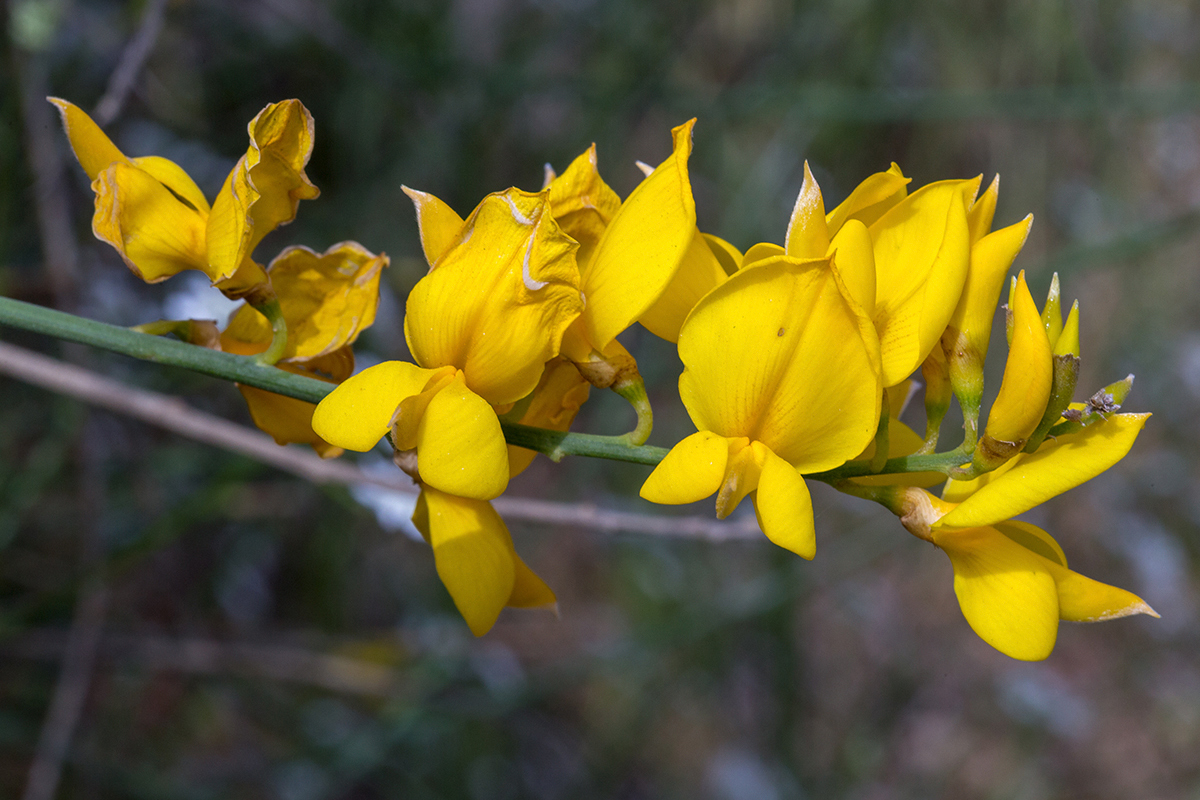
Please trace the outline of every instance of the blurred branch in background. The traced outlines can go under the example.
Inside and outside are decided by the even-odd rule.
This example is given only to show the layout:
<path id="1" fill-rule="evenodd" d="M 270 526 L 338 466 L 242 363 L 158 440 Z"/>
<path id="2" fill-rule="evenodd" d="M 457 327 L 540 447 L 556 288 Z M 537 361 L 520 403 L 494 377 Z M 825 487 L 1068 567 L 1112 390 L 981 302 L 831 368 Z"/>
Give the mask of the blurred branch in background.
<path id="1" fill-rule="evenodd" d="M 102 127 L 106 127 L 118 117 L 158 39 L 163 27 L 165 12 L 168 0 L 150 0 L 146 5 L 137 31 L 128 43 L 102 97 L 95 108 L 93 119 Z"/>
<path id="2" fill-rule="evenodd" d="M 243 455 L 318 484 L 372 485 L 415 497 L 416 489 L 397 471 L 394 481 L 377 477 L 345 462 L 323 460 L 310 452 L 277 445 L 268 435 L 192 408 L 177 398 L 134 388 L 86 370 L 0 341 L 0 372 L 122 415 L 129 416 L 189 438 Z M 572 525 L 607 532 L 630 532 L 718 541 L 760 538 L 756 520 L 723 522 L 701 517 L 666 517 L 608 510 L 585 504 L 568 504 L 521 498 L 503 497 L 492 501 L 498 512 L 508 519 L 560 525 Z"/>

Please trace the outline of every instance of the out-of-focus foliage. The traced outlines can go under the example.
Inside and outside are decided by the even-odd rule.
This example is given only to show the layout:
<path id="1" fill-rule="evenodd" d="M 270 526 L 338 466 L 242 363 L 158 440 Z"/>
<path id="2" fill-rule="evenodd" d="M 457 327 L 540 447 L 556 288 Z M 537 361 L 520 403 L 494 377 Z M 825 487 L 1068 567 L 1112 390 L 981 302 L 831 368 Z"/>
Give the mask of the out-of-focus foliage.
<path id="1" fill-rule="evenodd" d="M 122 113 L 106 130 L 128 155 L 160 154 L 181 164 L 211 198 L 246 145 L 245 122 L 267 103 L 297 96 L 317 119 L 310 176 L 323 194 L 261 244 L 261 252 L 354 239 L 393 258 L 377 320 L 358 348 L 380 360 L 405 356 L 399 309 L 425 265 L 405 184 L 435 193 L 464 215 L 482 195 L 512 185 L 537 190 L 546 160 L 561 170 L 594 140 L 605 177 L 623 198 L 640 179 L 634 159 L 658 164 L 668 152 L 663 130 L 698 116 L 690 168 L 700 228 L 741 246 L 781 238 L 808 160 L 831 208 L 863 177 L 898 161 L 918 185 L 946 176 L 1003 175 L 996 227 L 1034 212 L 1032 234 L 1018 262 L 1038 298 L 1057 269 L 1080 299 L 1085 388 L 1137 371 L 1136 407 L 1156 414 L 1121 466 L 1043 507 L 1031 521 L 1053 530 L 1079 571 L 1134 590 L 1164 615 L 1082 631 L 1063 625 L 1054 657 L 1041 664 L 1015 664 L 970 634 L 957 607 L 944 556 L 830 491 L 814 491 L 820 559 L 804 563 L 767 544 L 674 541 L 509 523 L 523 556 L 557 591 L 561 614 L 506 611 L 489 637 L 474 641 L 438 582 L 427 546 L 383 527 L 344 490 L 316 488 L 247 461 L 4 379 L 0 384 L 0 797 L 20 794 L 54 684 L 77 593 L 100 562 L 112 591 L 87 702 L 66 761 L 62 797 L 249 798 L 659 798 L 1191 797 L 1200 781 L 1200 646 L 1195 566 L 1200 533 L 1200 10 L 1187 1 L 783 3 L 775 0 L 645 3 L 632 0 L 177 0 Z M 138 24 L 144 4 L 111 0 L 10 0 L 0 49 L 0 293 L 51 304 L 20 98 L 33 86 L 93 108 Z M 79 254 L 78 311 L 117 324 L 228 313 L 196 311 L 195 274 L 144 287 L 88 229 L 91 196 L 83 176 L 64 160 Z M 553 470 L 539 458 L 509 492 L 656 511 L 634 499 L 648 469 L 583 460 Z M 101 354 L 67 354 L 98 370 L 248 423 L 234 387 Z M 653 444 L 670 445 L 690 431 L 674 385 L 681 367 L 670 346 L 636 329 L 621 339 L 637 356 L 657 411 Z M 620 399 L 596 392 L 575 429 L 620 433 L 631 420 Z M 5 340 L 54 351 L 45 340 L 4 330 Z M 60 130 L 45 128 L 64 159 L 70 158 Z M 206 662 L 187 643 L 220 651 Z M 81 559 L 81 539 L 102 552 Z M 987 385 L 1000 386 L 997 358 Z"/>

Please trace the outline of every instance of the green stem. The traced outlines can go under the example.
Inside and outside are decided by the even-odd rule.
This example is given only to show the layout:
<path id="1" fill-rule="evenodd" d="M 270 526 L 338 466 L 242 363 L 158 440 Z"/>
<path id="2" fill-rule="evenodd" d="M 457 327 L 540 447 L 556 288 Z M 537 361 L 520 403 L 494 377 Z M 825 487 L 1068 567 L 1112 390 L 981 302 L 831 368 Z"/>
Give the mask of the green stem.
<path id="1" fill-rule="evenodd" d="M 0 323 L 58 338 L 96 347 L 154 363 L 180 367 L 218 378 L 233 381 L 312 403 L 319 403 L 335 386 L 329 383 L 260 364 L 256 357 L 234 355 L 91 320 L 0 296 Z M 629 445 L 625 436 L 603 436 L 575 433 L 565 433 L 509 423 L 501 423 L 507 442 L 559 459 L 567 455 L 595 457 L 656 466 L 668 452 L 667 448 Z M 947 473 L 964 463 L 963 454 L 956 452 L 889 459 L 878 474 L 865 462 L 851 462 L 830 471 L 805 477 L 829 483 L 867 475 L 931 471 Z"/>
<path id="2" fill-rule="evenodd" d="M 272 293 L 270 297 L 262 301 L 250 303 L 254 308 L 266 317 L 272 327 L 272 340 L 267 350 L 254 357 L 260 365 L 271 366 L 277 363 L 283 355 L 287 345 L 287 326 L 278 299 Z"/>

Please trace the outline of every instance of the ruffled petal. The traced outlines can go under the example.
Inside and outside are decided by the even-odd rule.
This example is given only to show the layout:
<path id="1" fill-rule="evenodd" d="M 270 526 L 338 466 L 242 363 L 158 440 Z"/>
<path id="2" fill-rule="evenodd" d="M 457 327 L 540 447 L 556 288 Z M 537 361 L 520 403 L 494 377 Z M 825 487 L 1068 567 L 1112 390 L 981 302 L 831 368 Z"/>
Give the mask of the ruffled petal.
<path id="1" fill-rule="evenodd" d="M 462 374 L 458 373 L 453 380 L 433 397 L 421 418 L 416 443 L 419 472 L 423 481 L 442 491 L 463 497 L 486 500 L 499 496 L 507 485 L 509 473 L 506 445 L 497 415 L 487 401 L 466 387 Z"/>
<path id="2" fill-rule="evenodd" d="M 412 520 L 426 537 L 433 550 L 437 573 L 474 635 L 481 636 L 489 631 L 514 592 L 516 581 L 515 555 L 510 535 L 503 521 L 488 502 L 455 496 L 427 487 L 423 488 Z"/>
<path id="3" fill-rule="evenodd" d="M 1045 659 L 1052 651 L 1056 640 L 1059 611 L 1056 583 L 1045 560 L 992 528 L 985 527 L 959 531 L 934 533 L 934 542 L 948 554 L 954 569 L 954 587 L 962 612 L 974 631 L 991 646 L 1016 659 L 1032 661 Z"/>
<path id="4" fill-rule="evenodd" d="M 415 190 L 405 186 L 401 186 L 402 191 L 413 201 L 416 210 L 419 233 L 424 254 L 431 269 L 442 255 L 450 249 L 457 239 L 464 224 L 463 219 L 447 204 L 431 194 Z"/>
<path id="5" fill-rule="evenodd" d="M 815 556 L 815 532 L 811 497 L 804 480 L 796 469 L 779 457 L 769 452 L 760 475 L 754 501 L 758 522 L 765 535 L 775 544 L 810 560 Z"/>
<path id="6" fill-rule="evenodd" d="M 744 437 L 762 442 L 776 454 L 806 473 L 832 468 L 862 452 L 875 433 L 882 397 L 873 327 L 860 308 L 847 297 L 836 270 L 826 259 L 802 262 L 781 255 L 738 272 L 700 301 L 682 329 L 678 350 L 686 369 L 680 379 L 680 395 L 696 427 L 727 437 Z"/>
<path id="7" fill-rule="evenodd" d="M 651 502 L 661 504 L 683 504 L 701 500 L 718 491 L 724 481 L 730 446 L 729 440 L 711 432 L 702 430 L 685 438 L 674 446 L 657 466 L 641 487 L 640 496 Z"/>
<path id="8" fill-rule="evenodd" d="M 687 315 L 702 297 L 726 279 L 727 275 L 700 232 L 697 230 L 679 267 L 666 289 L 643 315 L 637 321 L 657 336 L 673 343 L 678 341 L 679 332 Z"/>
<path id="9" fill-rule="evenodd" d="M 512 189 L 486 197 L 465 223 L 460 239 L 438 260 L 437 267 L 419 281 L 407 299 L 405 335 L 416 362 L 428 367 L 454 366 L 464 371 L 469 388 L 494 405 L 512 404 L 529 394 L 537 385 L 545 362 L 557 355 L 565 329 L 578 315 L 583 307 L 574 255 L 577 245 L 563 233 L 546 208 L 546 193 L 531 194 Z"/>
<path id="10" fill-rule="evenodd" d="M 59 109 L 63 126 L 78 161 L 90 180 L 96 180 L 98 176 L 112 164 L 117 163 L 129 164 L 130 162 L 93 120 L 79 107 L 65 100 L 49 96 L 47 100 Z"/>
<path id="11" fill-rule="evenodd" d="M 582 278 L 587 305 L 582 315 L 589 341 L 599 351 L 642 315 L 666 289 L 693 239 L 696 227 L 695 208 L 687 167 L 691 147 L 693 120 L 672 130 L 675 152 L 634 189 L 608 226 Z"/>
<path id="12" fill-rule="evenodd" d="M 182 202 L 150 174 L 124 161 L 117 161 L 101 171 L 91 186 L 96 194 L 93 232 L 97 238 L 112 245 L 134 273 L 146 282 L 156 283 L 187 269 L 200 269 L 212 278 L 205 257 L 205 219 L 199 212 Z"/>
<path id="13" fill-rule="evenodd" d="M 908 377 L 917 369 L 940 338 L 958 304 L 966 277 L 969 260 L 969 239 L 963 195 L 966 181 L 945 181 L 924 187 L 893 207 L 869 228 L 874 244 L 877 285 L 874 321 L 879 334 L 885 386 L 891 386 Z"/>
<path id="14" fill-rule="evenodd" d="M 390 361 L 373 366 L 350 378 L 336 388 L 319 403 L 312 417 L 312 427 L 322 439 L 342 448 L 362 452 L 370 451 L 389 431 L 393 417 L 402 400 L 420 392 L 436 371 L 423 369 L 407 362 Z"/>
<path id="15" fill-rule="evenodd" d="M 288 100 L 266 106 L 249 124 L 250 147 L 231 172 L 213 204 L 207 234 L 208 256 L 215 281 L 230 276 L 268 233 L 295 218 L 300 200 L 317 198 L 319 191 L 308 178 L 304 170 L 312 151 L 314 130 L 313 118 L 299 100 Z"/>

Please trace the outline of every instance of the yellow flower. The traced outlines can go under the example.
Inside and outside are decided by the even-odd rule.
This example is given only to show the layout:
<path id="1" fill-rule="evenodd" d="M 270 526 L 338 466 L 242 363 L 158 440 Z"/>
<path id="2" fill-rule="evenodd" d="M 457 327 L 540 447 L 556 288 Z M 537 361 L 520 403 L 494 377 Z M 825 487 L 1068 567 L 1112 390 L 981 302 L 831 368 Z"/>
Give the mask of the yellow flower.
<path id="1" fill-rule="evenodd" d="M 473 633 L 480 637 L 490 631 L 503 607 L 552 607 L 557 603 L 554 593 L 516 554 L 509 530 L 489 502 L 455 496 L 423 484 L 413 516 L 414 524 L 432 547 L 437 572 Z"/>
<path id="2" fill-rule="evenodd" d="M 374 255 L 355 242 L 341 242 L 319 254 L 305 247 L 289 247 L 270 263 L 267 272 L 288 329 L 287 344 L 278 368 L 339 384 L 352 374 L 355 360 L 351 348 L 359 333 L 373 324 L 378 303 L 381 270 L 389 264 L 387 255 Z M 238 383 L 256 426 L 273 436 L 278 444 L 297 443 L 311 444 L 323 457 L 338 456 L 342 451 L 320 438 L 310 427 L 315 405 Z M 270 321 L 247 303 L 236 309 L 220 338 L 221 350 L 251 356 L 265 351 L 274 339 Z"/>
<path id="3" fill-rule="evenodd" d="M 249 123 L 250 146 L 232 170 L 211 207 L 194 181 L 177 164 L 155 155 L 128 159 L 80 108 L 62 99 L 48 98 L 58 108 L 75 155 L 90 179 L 96 196 L 93 229 L 96 237 L 112 245 L 135 274 L 149 283 L 159 282 L 185 269 L 198 269 L 231 295 L 264 282 L 262 268 L 250 259 L 254 249 L 268 232 L 293 220 L 300 200 L 317 198 L 319 192 L 303 171 L 313 147 L 313 119 L 298 99 L 268 105 Z"/>
<path id="4" fill-rule="evenodd" d="M 486 197 L 453 237 L 422 236 L 427 252 L 435 252 L 431 269 L 408 296 L 405 335 L 417 365 L 387 361 L 350 378 L 320 403 L 313 417 L 314 431 L 331 444 L 357 451 L 370 450 L 390 429 L 397 451 L 416 449 L 421 480 L 439 491 L 485 501 L 501 494 L 509 478 L 507 450 L 496 411 L 504 411 L 536 389 L 547 361 L 557 356 L 563 332 L 583 308 L 575 259 L 576 243 L 564 234 L 546 208 L 547 193 L 531 194 L 512 189 Z M 418 205 L 420 215 L 444 215 L 448 208 L 425 198 Z"/>
<path id="5" fill-rule="evenodd" d="M 1062 549 L 1050 535 L 1031 524 L 1009 521 L 979 528 L 934 531 L 931 541 L 947 553 L 954 571 L 954 589 L 964 616 L 975 632 L 992 647 L 1018 660 L 1041 660 L 1049 656 L 1055 644 L 1059 620 L 1094 622 L 1138 614 L 1158 615 L 1143 599 L 1127 591 L 1086 577 L 1069 569 Z"/>
<path id="6" fill-rule="evenodd" d="M 703 298 L 687 318 L 680 335 L 679 352 L 686 369 L 680 379 L 680 396 L 699 432 L 676 444 L 645 482 L 640 495 L 651 502 L 674 504 L 692 502 L 718 492 L 717 515 L 723 519 L 746 495 L 752 493 L 761 528 L 772 541 L 809 559 L 816 553 L 811 501 L 802 473 L 831 469 L 862 451 L 874 434 L 882 402 L 877 343 L 871 322 L 849 296 L 836 267 L 827 259 L 803 260 L 777 255 L 751 269 L 738 272 Z"/>

